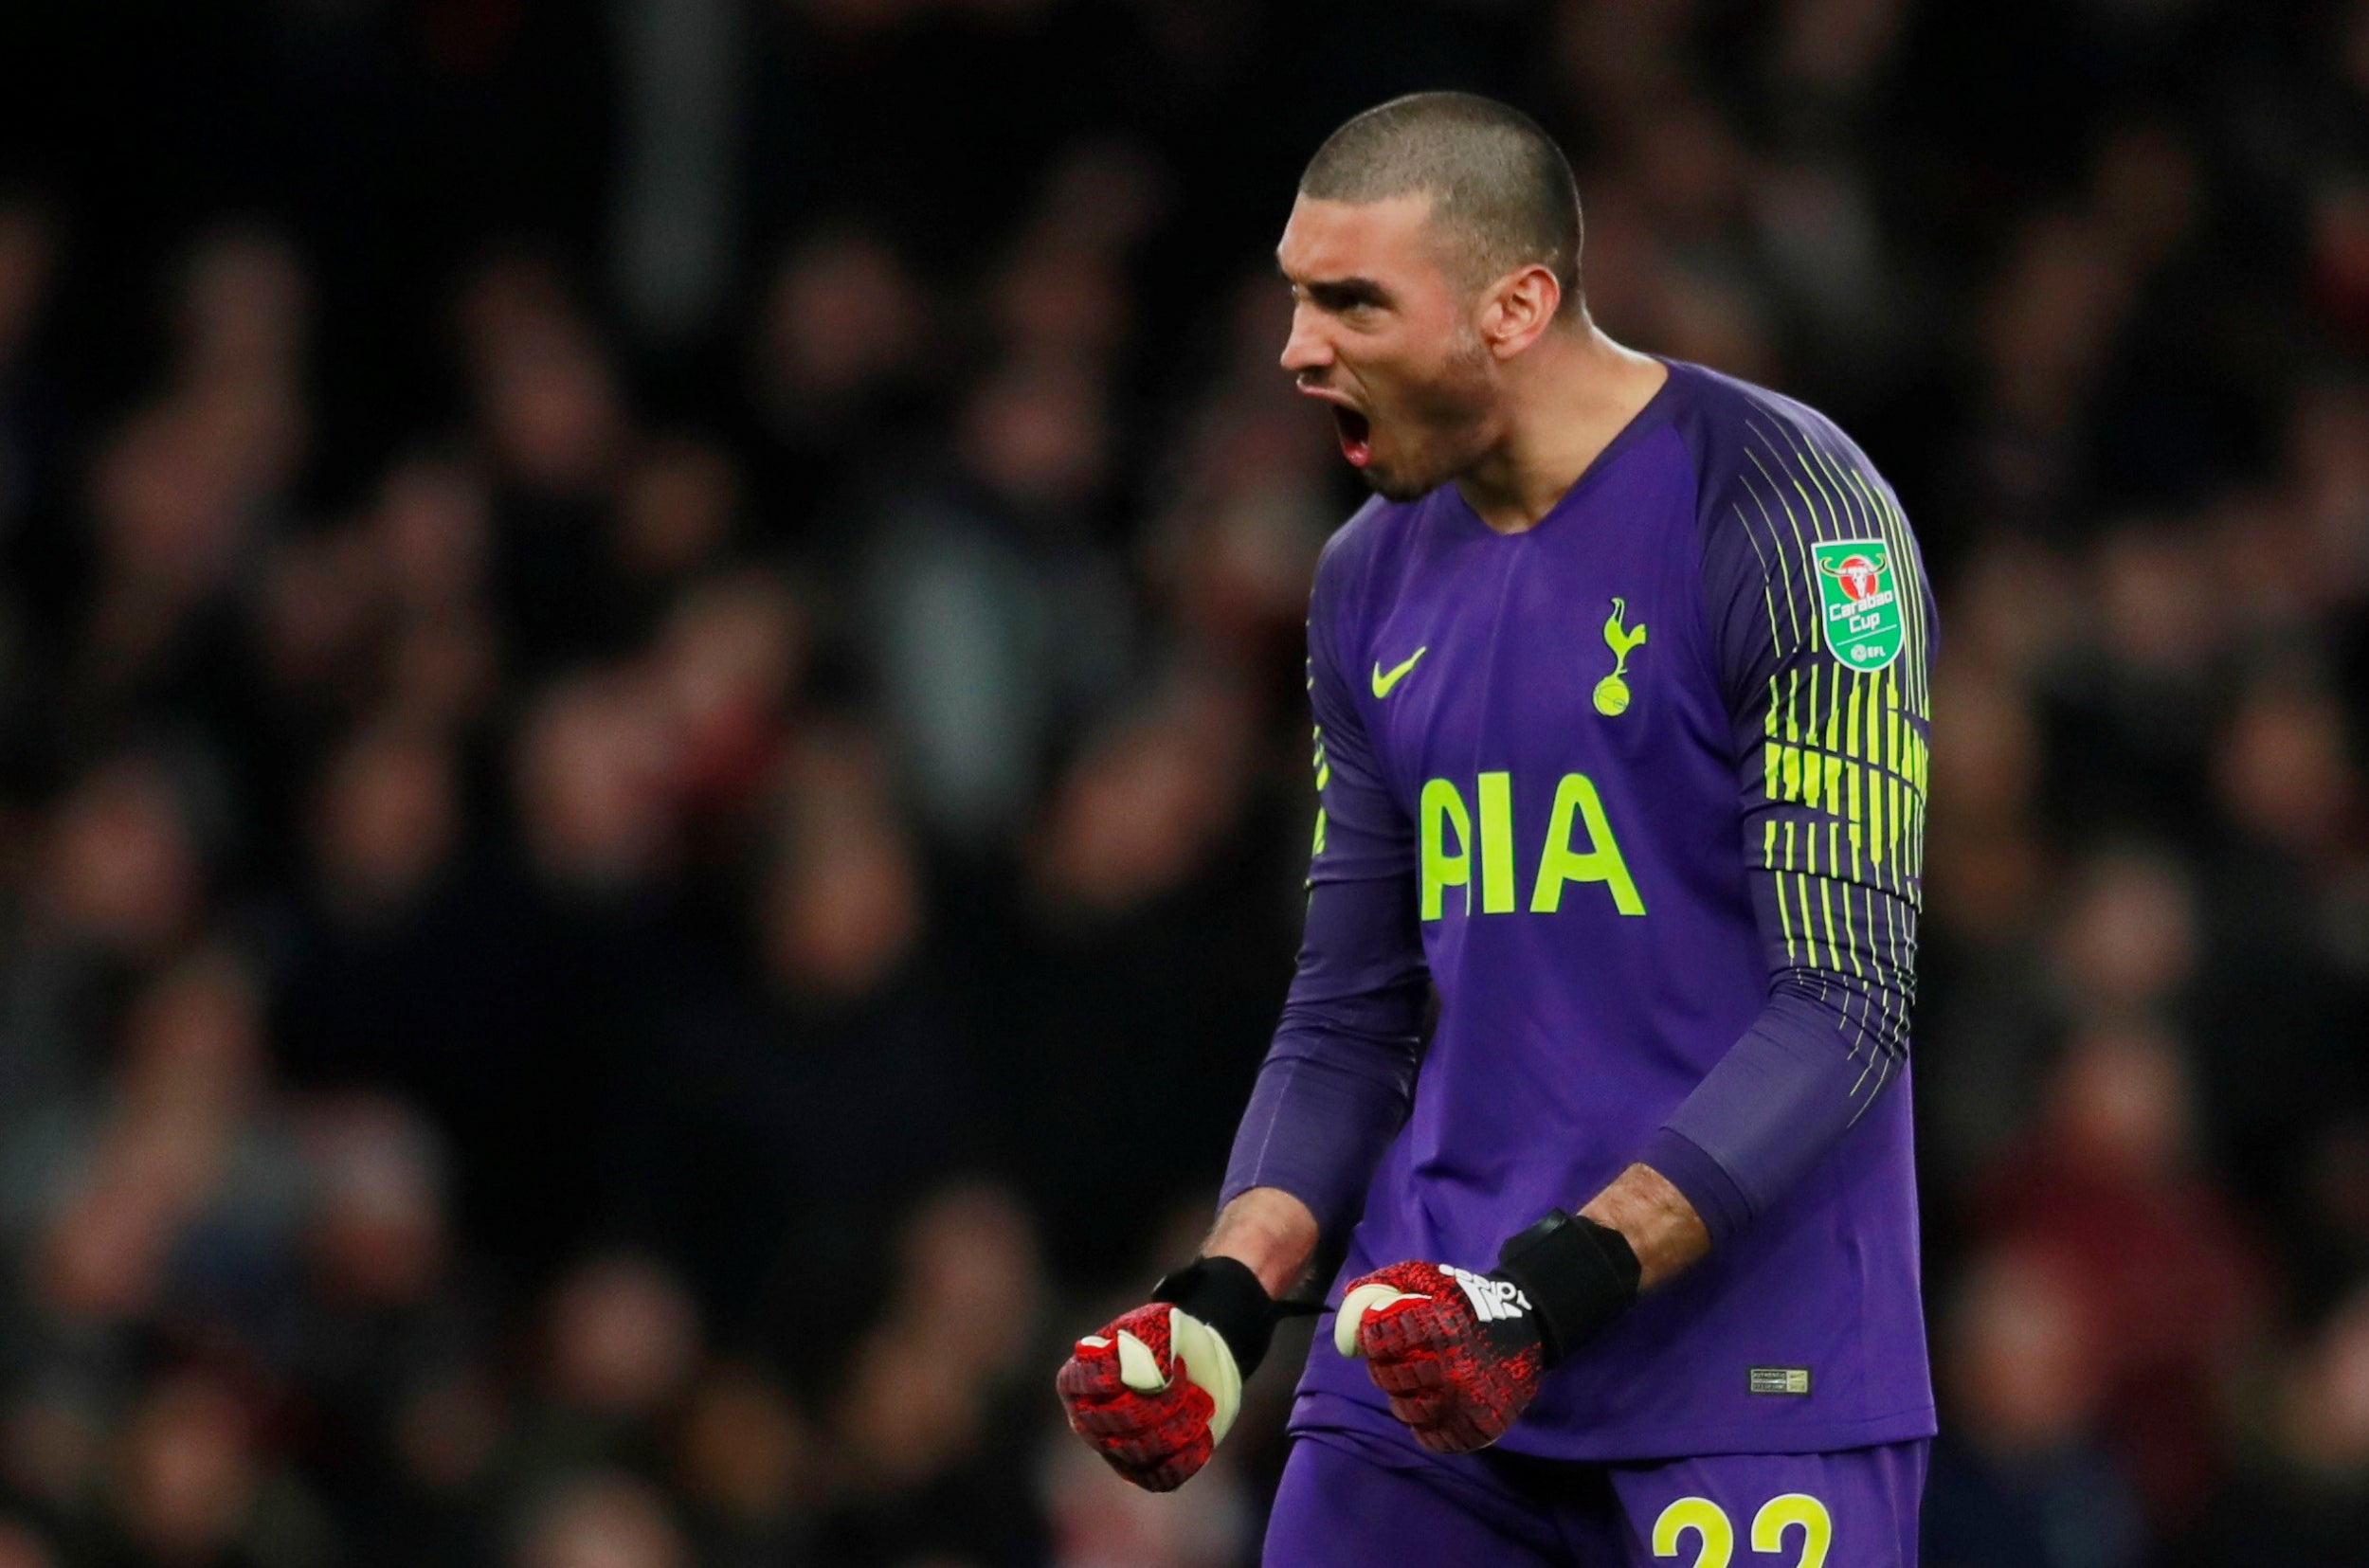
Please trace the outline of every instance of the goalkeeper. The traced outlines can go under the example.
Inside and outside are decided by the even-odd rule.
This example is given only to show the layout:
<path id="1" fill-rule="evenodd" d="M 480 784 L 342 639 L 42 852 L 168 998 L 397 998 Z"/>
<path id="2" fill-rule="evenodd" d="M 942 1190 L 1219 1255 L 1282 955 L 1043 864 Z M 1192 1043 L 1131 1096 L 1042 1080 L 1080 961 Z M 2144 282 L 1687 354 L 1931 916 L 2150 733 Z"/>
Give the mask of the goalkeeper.
<path id="1" fill-rule="evenodd" d="M 1487 99 L 1427 93 L 1371 109 L 1336 131 L 1309 166 L 1277 254 L 1296 305 L 1283 367 L 1332 411 L 1343 454 L 1377 494 L 1326 548 L 1311 602 L 1308 663 L 1319 801 L 1303 947 L 1284 1012 L 1237 1138 L 1218 1222 L 1201 1256 L 1158 1284 L 1149 1303 L 1079 1341 L 1057 1380 L 1073 1427 L 1127 1478 L 1158 1490 L 1183 1484 L 1223 1438 L 1286 1295 L 1341 1258 L 1290 1421 L 1294 1439 L 1265 1543 L 1268 1565 L 1725 1563 L 1745 1550 L 1803 1567 L 1910 1564 L 1933 1410 L 1922 1318 L 1908 1070 L 1935 620 L 1916 545 L 1889 484 L 1834 424 L 1801 405 L 1695 366 L 1633 353 L 1595 329 L 1581 296 L 1581 213 L 1567 163 L 1536 125 Z"/>

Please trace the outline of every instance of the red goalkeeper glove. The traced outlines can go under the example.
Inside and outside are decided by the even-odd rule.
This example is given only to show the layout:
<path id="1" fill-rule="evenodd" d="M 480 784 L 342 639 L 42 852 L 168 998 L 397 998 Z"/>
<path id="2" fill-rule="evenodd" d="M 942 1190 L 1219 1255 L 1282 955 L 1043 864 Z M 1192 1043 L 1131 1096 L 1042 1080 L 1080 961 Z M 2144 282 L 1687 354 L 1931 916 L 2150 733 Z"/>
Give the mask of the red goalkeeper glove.
<path id="1" fill-rule="evenodd" d="M 1546 1372 L 1628 1308 L 1637 1296 L 1640 1269 L 1620 1233 L 1558 1210 L 1505 1245 L 1496 1271 L 1486 1274 L 1419 1261 L 1400 1262 L 1353 1281 L 1345 1293 L 1334 1329 L 1335 1347 L 1345 1356 L 1363 1356 L 1396 1416 L 1410 1427 L 1422 1447 L 1434 1452 L 1467 1453 L 1493 1444 L 1528 1409 Z"/>
<path id="2" fill-rule="evenodd" d="M 1201 1469 L 1238 1415 L 1242 1382 L 1262 1360 L 1281 1310 L 1246 1266 L 1232 1258 L 1207 1257 L 1158 1282 L 1152 1300 L 1079 1341 L 1056 1380 L 1071 1426 L 1124 1478 L 1150 1491 L 1170 1491 Z"/>

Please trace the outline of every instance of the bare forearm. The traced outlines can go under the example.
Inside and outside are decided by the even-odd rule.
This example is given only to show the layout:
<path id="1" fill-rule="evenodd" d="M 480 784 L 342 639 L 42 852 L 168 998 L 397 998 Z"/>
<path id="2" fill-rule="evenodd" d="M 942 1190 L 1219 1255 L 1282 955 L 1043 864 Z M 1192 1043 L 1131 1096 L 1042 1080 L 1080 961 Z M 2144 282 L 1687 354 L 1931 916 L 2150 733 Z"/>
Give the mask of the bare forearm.
<path id="1" fill-rule="evenodd" d="M 1650 1289 L 1677 1276 L 1709 1252 L 1709 1233 L 1683 1194 L 1651 1167 L 1640 1163 L 1630 1166 L 1581 1211 L 1586 1217 L 1620 1231 L 1639 1259 L 1642 1288 Z M 1319 1235 L 1315 1217 L 1300 1199 L 1277 1188 L 1257 1187 L 1240 1194 L 1222 1210 L 1203 1250 L 1206 1255 L 1233 1257 L 1251 1269 L 1271 1296 L 1283 1297 L 1299 1282 L 1314 1253 Z"/>
<path id="2" fill-rule="evenodd" d="M 1204 1255 L 1233 1257 L 1251 1269 L 1270 1296 L 1283 1298 L 1307 1271 L 1319 1238 L 1319 1225 L 1309 1206 L 1289 1193 L 1275 1187 L 1255 1187 L 1239 1194 L 1222 1209 L 1203 1250 Z"/>
<path id="3" fill-rule="evenodd" d="M 1583 1217 L 1620 1232 L 1637 1256 L 1641 1269 L 1640 1289 L 1651 1289 L 1679 1274 L 1703 1257 L 1710 1248 L 1709 1232 L 1683 1193 L 1646 1163 L 1634 1163 L 1581 1211 Z"/>

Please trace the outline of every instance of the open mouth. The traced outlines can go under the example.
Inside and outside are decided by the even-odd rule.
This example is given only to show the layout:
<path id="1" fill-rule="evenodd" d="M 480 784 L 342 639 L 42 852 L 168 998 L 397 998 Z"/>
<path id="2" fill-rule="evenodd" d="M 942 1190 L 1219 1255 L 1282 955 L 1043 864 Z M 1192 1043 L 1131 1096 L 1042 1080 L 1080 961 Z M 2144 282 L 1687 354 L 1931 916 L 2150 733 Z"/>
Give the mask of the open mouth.
<path id="1" fill-rule="evenodd" d="M 1336 404 L 1331 406 L 1342 451 L 1348 461 L 1361 468 L 1366 465 L 1371 456 L 1370 437 L 1371 431 L 1367 416 L 1347 406 Z"/>

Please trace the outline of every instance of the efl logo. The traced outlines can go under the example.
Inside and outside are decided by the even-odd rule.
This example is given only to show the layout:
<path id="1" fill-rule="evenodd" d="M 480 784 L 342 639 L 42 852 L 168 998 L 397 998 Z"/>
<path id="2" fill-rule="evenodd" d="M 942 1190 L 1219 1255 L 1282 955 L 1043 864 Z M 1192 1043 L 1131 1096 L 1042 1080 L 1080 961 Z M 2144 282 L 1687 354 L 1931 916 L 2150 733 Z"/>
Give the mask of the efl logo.
<path id="1" fill-rule="evenodd" d="M 1890 550 L 1884 540 L 1872 539 L 1819 542 L 1813 546 L 1826 641 L 1837 659 L 1850 668 L 1870 671 L 1883 668 L 1898 657 L 1904 641 L 1904 625 Z"/>

